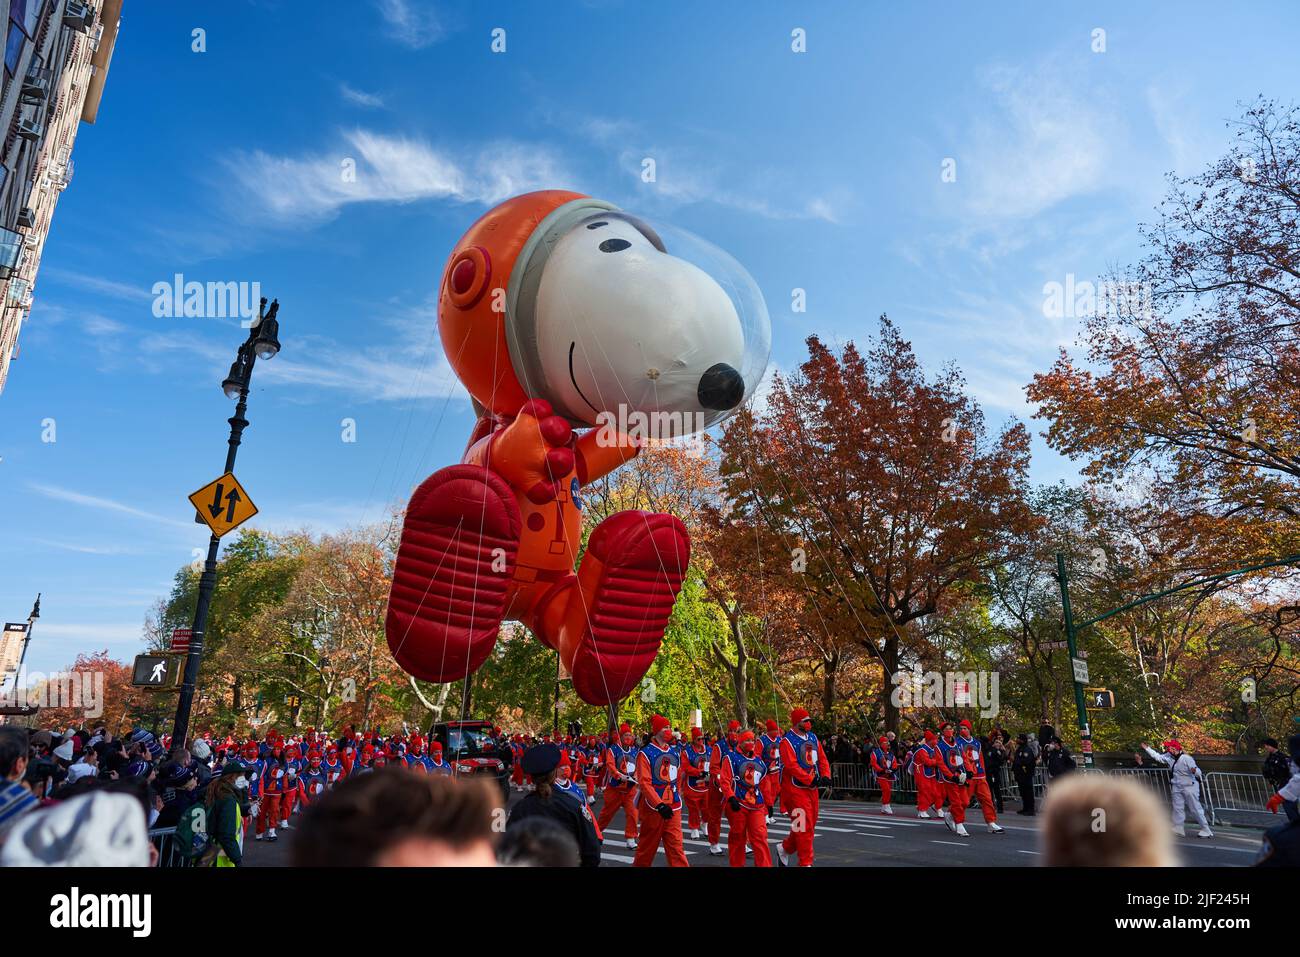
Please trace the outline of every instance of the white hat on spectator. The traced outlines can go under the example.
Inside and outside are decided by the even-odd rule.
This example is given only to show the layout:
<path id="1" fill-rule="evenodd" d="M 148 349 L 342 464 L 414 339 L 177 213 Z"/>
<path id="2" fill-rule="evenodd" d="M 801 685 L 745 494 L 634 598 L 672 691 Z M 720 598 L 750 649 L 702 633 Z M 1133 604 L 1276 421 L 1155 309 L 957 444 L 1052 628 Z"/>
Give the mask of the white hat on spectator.
<path id="1" fill-rule="evenodd" d="M 0 851 L 0 866 L 127 866 L 146 867 L 150 865 L 150 846 L 143 807 L 138 799 L 123 793 L 95 791 L 25 815 L 11 830 Z"/>
<path id="2" fill-rule="evenodd" d="M 71 761 L 73 757 L 74 747 L 73 739 L 69 738 L 63 741 L 53 752 L 54 756 L 65 761 Z"/>
<path id="3" fill-rule="evenodd" d="M 207 761 L 211 756 L 211 749 L 206 740 L 201 738 L 194 741 L 190 747 L 190 751 L 194 757 L 201 761 Z"/>

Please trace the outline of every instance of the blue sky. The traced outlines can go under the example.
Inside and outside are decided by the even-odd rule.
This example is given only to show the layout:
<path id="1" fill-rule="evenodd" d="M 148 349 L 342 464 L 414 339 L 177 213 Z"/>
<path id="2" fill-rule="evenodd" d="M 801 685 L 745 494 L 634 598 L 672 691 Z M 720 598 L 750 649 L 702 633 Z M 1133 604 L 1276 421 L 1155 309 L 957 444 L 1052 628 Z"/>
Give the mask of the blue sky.
<path id="1" fill-rule="evenodd" d="M 773 318 L 773 363 L 788 370 L 800 361 L 807 334 L 842 341 L 867 334 L 887 311 L 931 368 L 955 360 L 993 423 L 1029 415 L 1021 389 L 1075 335 L 1075 320 L 1043 317 L 1043 284 L 1093 278 L 1139 255 L 1137 226 L 1162 196 L 1166 171 L 1195 172 L 1224 151 L 1238 104 L 1262 93 L 1286 100 L 1298 89 L 1296 9 L 1260 3 L 1228 18 L 1221 3 L 953 4 L 948 12 L 887 3 L 433 3 L 405 0 L 183 4 L 131 0 L 127 6 L 97 125 L 81 127 L 74 153 L 76 173 L 57 210 L 20 351 L 0 400 L 0 618 L 20 621 L 38 590 L 45 596 L 27 667 L 47 671 L 104 646 L 124 658 L 138 651 L 141 623 L 178 568 L 207 543 L 184 498 L 221 471 L 229 403 L 218 388 L 243 333 L 234 320 L 154 317 L 150 288 L 180 272 L 188 281 L 254 282 L 281 301 L 281 357 L 258 365 L 237 473 L 260 507 L 263 527 L 328 530 L 375 519 L 433 470 L 458 458 L 472 421 L 465 395 L 448 373 L 436 336 L 432 298 L 446 254 L 467 225 L 495 200 L 536 187 L 572 187 L 694 231 L 731 252 L 757 278 Z M 1034 479 L 1050 482 L 1075 471 L 1036 440 Z M 642 158 L 656 159 L 657 183 L 640 182 Z M 807 313 L 790 312 L 793 288 L 807 290 Z M 357 442 L 341 441 L 341 419 L 356 419 Z M 792 29 L 806 30 L 807 53 L 791 52 Z M 491 52 L 493 28 L 505 29 L 506 52 Z M 356 161 L 356 183 L 341 183 L 343 160 Z M 940 181 L 944 159 L 956 160 L 956 182 Z M 1092 52 L 1094 29 L 1105 29 L 1105 53 Z M 206 53 L 192 51 L 194 29 L 205 30 Z M 42 442 L 44 419 L 54 419 L 56 442 Z"/>

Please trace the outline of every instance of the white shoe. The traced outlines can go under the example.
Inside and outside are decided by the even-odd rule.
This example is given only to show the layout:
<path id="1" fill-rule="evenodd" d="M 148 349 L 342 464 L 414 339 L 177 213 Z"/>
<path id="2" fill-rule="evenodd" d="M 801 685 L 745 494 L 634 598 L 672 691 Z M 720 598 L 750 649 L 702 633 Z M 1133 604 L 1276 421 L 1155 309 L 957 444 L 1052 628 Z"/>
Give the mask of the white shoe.
<path id="1" fill-rule="evenodd" d="M 917 817 L 919 818 L 930 819 L 931 815 L 929 814 L 928 810 L 923 810 L 918 812 Z"/>
<path id="2" fill-rule="evenodd" d="M 278 837 L 274 828 L 269 828 L 266 835 L 267 839 L 274 840 Z"/>
<path id="3" fill-rule="evenodd" d="M 692 829 L 690 832 L 690 838 L 698 840 L 700 836 L 700 831 L 697 829 Z"/>
<path id="4" fill-rule="evenodd" d="M 1174 826 L 1172 830 L 1174 835 L 1182 837 L 1186 836 L 1184 828 L 1181 826 Z"/>
<path id="5" fill-rule="evenodd" d="M 964 824 L 957 824 L 955 827 L 955 833 L 960 836 L 970 836 L 964 827 Z"/>
<path id="6" fill-rule="evenodd" d="M 286 828 L 290 827 L 288 819 L 282 819 L 280 823 L 280 828 Z"/>
<path id="7" fill-rule="evenodd" d="M 786 867 L 790 866 L 790 856 L 785 850 L 782 844 L 778 843 L 776 846 L 776 853 L 781 865 Z"/>
<path id="8" fill-rule="evenodd" d="M 1208 826 L 1203 828 L 1198 832 L 1197 836 L 1201 838 L 1210 838 L 1214 837 L 1214 834 Z"/>
<path id="9" fill-rule="evenodd" d="M 888 815 L 893 815 L 892 807 L 887 804 L 882 806 L 881 813 Z"/>
<path id="10" fill-rule="evenodd" d="M 587 799 L 588 806 L 595 803 L 595 797 L 590 795 Z"/>
<path id="11" fill-rule="evenodd" d="M 994 821 L 987 824 L 987 829 L 989 833 L 1004 833 L 1004 829 Z"/>
<path id="12" fill-rule="evenodd" d="M 718 844 L 711 844 L 709 847 L 709 853 L 714 856 L 722 855 L 724 852 L 723 848 Z"/>
<path id="13" fill-rule="evenodd" d="M 637 847 L 637 843 L 636 839 L 628 839 L 626 842 L 626 846 L 630 849 L 634 849 Z"/>
<path id="14" fill-rule="evenodd" d="M 264 839 L 262 834 L 256 834 L 255 837 L 255 841 L 263 841 L 263 838 Z"/>
<path id="15" fill-rule="evenodd" d="M 946 826 L 951 830 L 956 830 L 955 822 L 950 813 L 945 812 L 943 816 L 943 820 Z"/>

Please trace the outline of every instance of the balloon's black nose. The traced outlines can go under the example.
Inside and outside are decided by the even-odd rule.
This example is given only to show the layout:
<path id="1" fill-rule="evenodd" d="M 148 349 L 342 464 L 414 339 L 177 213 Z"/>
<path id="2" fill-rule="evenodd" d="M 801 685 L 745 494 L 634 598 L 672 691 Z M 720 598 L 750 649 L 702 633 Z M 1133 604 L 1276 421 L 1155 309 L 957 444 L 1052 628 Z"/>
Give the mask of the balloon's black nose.
<path id="1" fill-rule="evenodd" d="M 739 405 L 744 395 L 745 385 L 743 378 L 737 370 L 725 363 L 718 363 L 708 369 L 701 377 L 697 391 L 699 402 L 704 408 L 721 411 L 728 411 Z"/>

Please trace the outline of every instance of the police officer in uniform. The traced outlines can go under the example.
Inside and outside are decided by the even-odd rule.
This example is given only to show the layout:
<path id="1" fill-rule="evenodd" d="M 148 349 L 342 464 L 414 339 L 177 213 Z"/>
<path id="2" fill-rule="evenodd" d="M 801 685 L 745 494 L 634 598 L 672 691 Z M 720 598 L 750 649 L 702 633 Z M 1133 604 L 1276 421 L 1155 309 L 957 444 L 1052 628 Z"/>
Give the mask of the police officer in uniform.
<path id="1" fill-rule="evenodd" d="M 524 753 L 521 763 L 523 772 L 531 777 L 536 789 L 522 798 L 511 811 L 507 824 L 507 832 L 516 822 L 532 817 L 547 817 L 560 825 L 577 840 L 580 852 L 581 867 L 594 867 L 600 864 L 601 844 L 586 804 L 554 788 L 555 773 L 561 759 L 560 748 L 554 744 L 544 743 L 530 748 Z"/>

